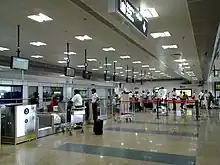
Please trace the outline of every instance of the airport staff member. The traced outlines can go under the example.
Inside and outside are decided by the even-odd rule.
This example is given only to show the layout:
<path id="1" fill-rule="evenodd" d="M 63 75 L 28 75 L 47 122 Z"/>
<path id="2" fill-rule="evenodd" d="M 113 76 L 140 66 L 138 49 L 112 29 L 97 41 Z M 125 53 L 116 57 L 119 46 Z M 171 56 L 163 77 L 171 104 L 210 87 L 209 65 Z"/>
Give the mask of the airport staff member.
<path id="1" fill-rule="evenodd" d="M 98 109 L 97 111 L 98 106 L 98 102 L 99 98 L 97 92 L 96 94 L 96 89 L 94 88 L 91 90 L 92 94 L 92 101 L 91 99 L 92 105 L 93 117 L 94 123 L 96 121 L 98 116 L 98 111 L 97 113 Z"/>
<path id="2" fill-rule="evenodd" d="M 177 97 L 176 88 L 173 88 L 172 94 L 173 106 L 173 111 L 176 111 L 176 101 Z"/>

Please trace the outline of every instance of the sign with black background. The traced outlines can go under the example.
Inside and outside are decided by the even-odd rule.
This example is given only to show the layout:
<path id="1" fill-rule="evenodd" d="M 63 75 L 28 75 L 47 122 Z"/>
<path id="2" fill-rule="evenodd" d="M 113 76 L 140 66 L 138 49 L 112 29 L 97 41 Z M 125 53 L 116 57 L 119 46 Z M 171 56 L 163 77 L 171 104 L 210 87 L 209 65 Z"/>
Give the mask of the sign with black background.
<path id="1" fill-rule="evenodd" d="M 139 13 L 141 12 L 137 10 L 136 7 L 135 7 L 127 0 L 118 0 L 118 7 L 117 11 L 126 19 L 139 31 L 144 35 L 147 37 L 148 31 L 148 21 Z"/>

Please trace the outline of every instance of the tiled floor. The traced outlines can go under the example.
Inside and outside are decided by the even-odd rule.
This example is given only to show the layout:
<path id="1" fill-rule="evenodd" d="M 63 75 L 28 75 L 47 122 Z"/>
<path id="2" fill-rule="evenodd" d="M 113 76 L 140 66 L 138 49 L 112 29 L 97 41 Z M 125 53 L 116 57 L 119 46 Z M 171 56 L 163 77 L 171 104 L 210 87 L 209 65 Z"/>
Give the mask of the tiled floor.
<path id="1" fill-rule="evenodd" d="M 14 146 L 2 145 L 0 152 L 0 165 L 84 165 L 92 164 L 97 165 L 179 165 L 220 165 L 220 142 L 219 138 L 220 134 L 220 125 L 218 112 L 215 109 L 212 118 L 202 120 L 200 123 L 191 118 L 184 118 L 174 117 L 171 113 L 169 117 L 162 116 L 159 120 L 155 120 L 154 114 L 148 113 L 142 113 L 136 114 L 136 121 L 132 123 L 116 123 L 111 120 L 105 121 L 105 131 L 103 136 L 95 136 L 92 132 L 92 126 L 87 126 L 83 135 L 78 131 L 74 132 L 73 136 L 58 134 L 53 136 L 49 136 L 35 141 Z"/>

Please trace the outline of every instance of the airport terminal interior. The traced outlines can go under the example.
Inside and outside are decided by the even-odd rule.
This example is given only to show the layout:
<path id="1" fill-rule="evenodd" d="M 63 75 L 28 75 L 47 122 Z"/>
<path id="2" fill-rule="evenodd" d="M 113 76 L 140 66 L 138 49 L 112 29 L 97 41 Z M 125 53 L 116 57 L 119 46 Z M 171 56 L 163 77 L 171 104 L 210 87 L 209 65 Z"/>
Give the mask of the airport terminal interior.
<path id="1" fill-rule="evenodd" d="M 220 92 L 220 23 L 220 0 L 36 0 L 2 0 L 0 6 L 0 165 L 157 165 L 220 165 Z"/>

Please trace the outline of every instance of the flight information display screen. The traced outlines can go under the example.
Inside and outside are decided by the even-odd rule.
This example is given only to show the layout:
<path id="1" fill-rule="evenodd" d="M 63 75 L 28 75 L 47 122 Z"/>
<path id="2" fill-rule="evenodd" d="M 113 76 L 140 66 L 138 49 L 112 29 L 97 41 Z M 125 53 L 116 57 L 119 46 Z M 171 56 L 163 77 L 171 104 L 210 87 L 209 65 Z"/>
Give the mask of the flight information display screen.
<path id="1" fill-rule="evenodd" d="M 11 69 L 25 70 L 28 70 L 29 66 L 29 60 L 24 58 L 16 57 L 12 56 L 11 59 L 11 67 L 10 65 Z"/>

